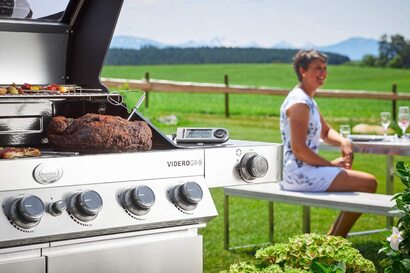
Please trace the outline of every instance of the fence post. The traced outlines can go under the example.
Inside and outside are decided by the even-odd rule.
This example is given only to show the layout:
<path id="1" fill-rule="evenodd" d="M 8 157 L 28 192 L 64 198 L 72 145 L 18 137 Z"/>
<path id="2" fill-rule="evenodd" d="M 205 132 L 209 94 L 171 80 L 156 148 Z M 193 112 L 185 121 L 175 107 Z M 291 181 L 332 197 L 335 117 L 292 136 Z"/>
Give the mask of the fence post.
<path id="1" fill-rule="evenodd" d="M 147 90 L 149 89 L 145 90 L 145 106 L 148 110 L 149 102 L 149 90 Z M 150 80 L 150 77 L 149 72 L 146 72 L 145 75 L 145 79 L 148 84 Z"/>
<path id="2" fill-rule="evenodd" d="M 393 98 L 392 101 L 392 111 L 393 121 L 396 121 L 396 102 L 397 104 L 396 98 Z M 392 91 L 393 95 L 396 95 L 397 93 L 397 86 L 398 85 L 394 84 L 392 86 Z"/>
<path id="3" fill-rule="evenodd" d="M 228 118 L 229 118 L 229 93 L 226 92 L 225 95 L 225 117 Z M 224 78 L 225 87 L 229 87 L 229 78 L 227 74 L 226 75 L 225 73 Z"/>

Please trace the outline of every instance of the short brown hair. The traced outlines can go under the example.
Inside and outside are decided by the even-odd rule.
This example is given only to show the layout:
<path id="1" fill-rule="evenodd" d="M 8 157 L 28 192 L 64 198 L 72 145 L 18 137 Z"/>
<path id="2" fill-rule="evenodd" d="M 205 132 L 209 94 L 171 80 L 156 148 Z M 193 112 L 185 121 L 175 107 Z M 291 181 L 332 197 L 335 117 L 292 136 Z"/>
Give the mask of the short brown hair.
<path id="1" fill-rule="evenodd" d="M 303 68 L 306 70 L 310 64 L 314 61 L 319 59 L 325 63 L 327 63 L 328 58 L 325 54 L 313 49 L 308 49 L 310 50 L 301 50 L 294 56 L 293 61 L 293 66 L 299 81 L 303 80 L 302 79 L 302 75 L 300 73 L 299 68 Z"/>

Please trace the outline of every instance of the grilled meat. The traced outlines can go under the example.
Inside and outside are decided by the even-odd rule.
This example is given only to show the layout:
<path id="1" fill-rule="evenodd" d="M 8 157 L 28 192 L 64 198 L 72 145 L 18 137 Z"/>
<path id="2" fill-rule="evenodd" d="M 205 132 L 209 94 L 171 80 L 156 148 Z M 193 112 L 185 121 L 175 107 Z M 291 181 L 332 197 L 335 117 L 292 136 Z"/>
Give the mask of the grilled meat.
<path id="1" fill-rule="evenodd" d="M 149 126 L 143 121 L 129 121 L 117 116 L 94 114 L 90 113 L 76 119 L 72 119 L 61 116 L 53 117 L 48 126 L 48 139 L 50 144 L 57 148 L 65 150 L 73 150 L 87 152 L 112 152 L 135 151 L 143 151 L 150 150 L 152 146 L 152 132 Z"/>
<path id="2" fill-rule="evenodd" d="M 40 150 L 36 148 L 26 147 L 8 147 L 4 148 L 0 148 L 0 158 L 5 159 L 11 159 L 23 157 L 31 157 L 40 156 L 41 154 Z"/>

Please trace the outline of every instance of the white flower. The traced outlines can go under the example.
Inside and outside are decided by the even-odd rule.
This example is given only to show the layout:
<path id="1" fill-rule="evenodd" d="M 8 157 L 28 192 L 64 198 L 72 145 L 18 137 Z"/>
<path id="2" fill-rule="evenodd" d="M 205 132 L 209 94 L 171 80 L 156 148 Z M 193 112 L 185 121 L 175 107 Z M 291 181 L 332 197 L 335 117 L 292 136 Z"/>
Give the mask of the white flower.
<path id="1" fill-rule="evenodd" d="M 399 245 L 403 239 L 398 228 L 394 227 L 393 227 L 392 231 L 392 235 L 386 239 L 390 242 L 390 247 L 394 250 L 399 250 Z"/>

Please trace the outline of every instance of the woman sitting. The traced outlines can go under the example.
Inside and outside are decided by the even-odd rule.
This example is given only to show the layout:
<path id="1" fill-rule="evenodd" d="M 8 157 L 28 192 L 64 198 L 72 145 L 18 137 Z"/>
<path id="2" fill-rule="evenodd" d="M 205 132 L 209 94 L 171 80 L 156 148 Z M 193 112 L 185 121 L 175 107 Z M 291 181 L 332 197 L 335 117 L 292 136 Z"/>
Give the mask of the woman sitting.
<path id="1" fill-rule="evenodd" d="M 374 193 L 378 184 L 374 176 L 364 172 L 352 170 L 353 154 L 351 142 L 344 138 L 327 124 L 320 112 L 314 98 L 317 89 L 323 85 L 327 75 L 327 56 L 315 50 L 301 50 L 294 57 L 294 67 L 299 83 L 288 95 L 281 106 L 280 115 L 280 125 L 284 149 L 284 177 L 281 186 L 283 190 L 296 191 L 325 192 L 335 192 L 354 191 Z M 350 229 L 361 214 L 342 211 L 327 234 L 346 237 Z M 342 157 L 329 161 L 319 155 L 318 150 L 320 137 L 326 143 L 336 146 L 340 146 Z"/>

